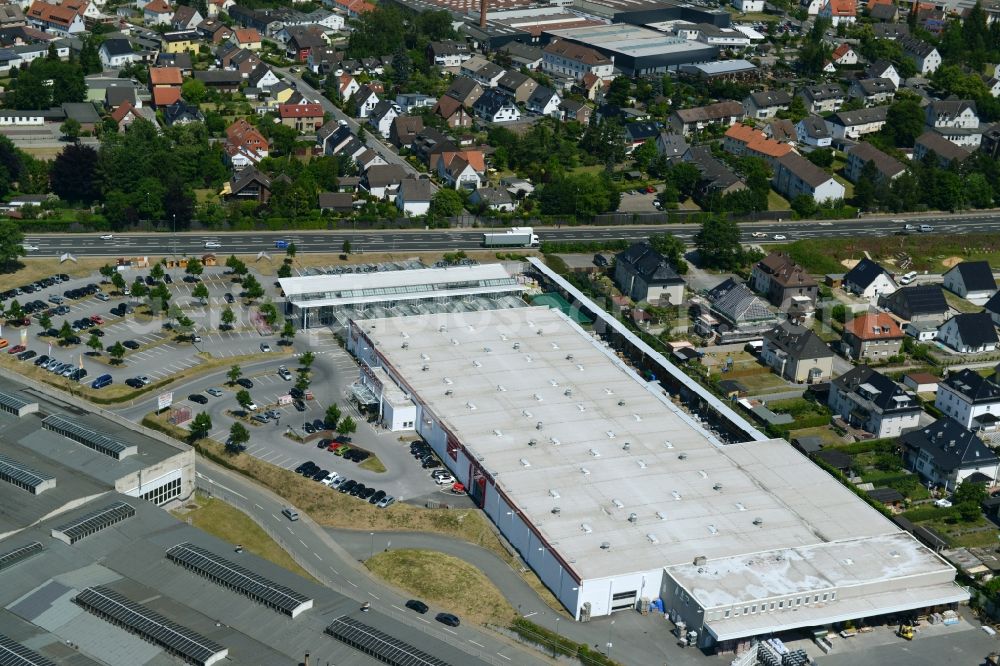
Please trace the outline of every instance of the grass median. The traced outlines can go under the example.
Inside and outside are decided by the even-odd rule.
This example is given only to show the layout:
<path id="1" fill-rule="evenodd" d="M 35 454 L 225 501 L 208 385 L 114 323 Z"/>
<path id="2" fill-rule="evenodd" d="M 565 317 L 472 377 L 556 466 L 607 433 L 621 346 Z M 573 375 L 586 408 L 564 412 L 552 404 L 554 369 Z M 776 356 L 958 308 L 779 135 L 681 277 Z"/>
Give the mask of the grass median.
<path id="1" fill-rule="evenodd" d="M 431 605 L 456 614 L 463 620 L 469 620 L 482 624 L 491 623 L 506 627 L 517 613 L 501 592 L 479 569 L 456 557 L 435 551 L 408 549 L 398 549 L 379 553 L 365 563 L 370 571 L 385 580 Z"/>
<path id="2" fill-rule="evenodd" d="M 344 529 L 375 531 L 403 530 L 441 534 L 466 541 L 490 551 L 506 563 L 554 610 L 565 613 L 563 607 L 530 569 L 522 569 L 519 560 L 505 549 L 483 513 L 475 509 L 434 509 L 418 507 L 398 502 L 384 510 L 305 479 L 291 471 L 270 464 L 247 454 L 229 455 L 221 443 L 205 438 L 194 443 L 195 450 L 206 458 L 255 480 L 308 514 L 320 525 Z M 148 414 L 141 424 L 186 442 L 187 432 L 167 422 L 167 415 Z M 313 453 L 304 444 L 303 460 Z"/>

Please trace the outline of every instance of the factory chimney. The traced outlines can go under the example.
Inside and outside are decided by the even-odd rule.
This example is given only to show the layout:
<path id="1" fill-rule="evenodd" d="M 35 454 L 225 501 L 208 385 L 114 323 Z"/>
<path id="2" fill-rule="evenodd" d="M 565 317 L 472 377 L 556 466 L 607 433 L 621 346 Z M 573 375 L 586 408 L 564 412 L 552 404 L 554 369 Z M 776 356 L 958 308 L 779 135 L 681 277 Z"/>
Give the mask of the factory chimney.
<path id="1" fill-rule="evenodd" d="M 480 0 L 480 13 L 479 24 L 480 28 L 485 28 L 487 19 L 487 7 L 488 5 L 487 0 Z"/>

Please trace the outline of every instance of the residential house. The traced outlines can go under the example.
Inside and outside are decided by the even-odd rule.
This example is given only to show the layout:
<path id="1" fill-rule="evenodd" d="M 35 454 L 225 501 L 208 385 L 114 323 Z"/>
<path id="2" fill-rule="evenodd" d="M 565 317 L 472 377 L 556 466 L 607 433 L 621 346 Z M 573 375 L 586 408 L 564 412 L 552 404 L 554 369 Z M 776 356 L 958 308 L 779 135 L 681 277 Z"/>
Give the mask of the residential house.
<path id="1" fill-rule="evenodd" d="M 457 73 L 459 67 L 473 55 L 467 43 L 454 40 L 446 40 L 428 43 L 427 54 L 430 64 L 449 70 L 453 73 Z"/>
<path id="2" fill-rule="evenodd" d="M 903 51 L 903 54 L 913 62 L 916 68 L 918 74 L 923 75 L 933 74 L 941 64 L 941 56 L 934 46 L 918 38 L 907 35 L 898 39 Z"/>
<path id="3" fill-rule="evenodd" d="M 306 62 L 313 49 L 321 49 L 327 45 L 323 29 L 312 25 L 292 26 L 285 28 L 288 38 L 285 46 L 286 56 L 299 62 Z"/>
<path id="4" fill-rule="evenodd" d="M 541 68 L 543 57 L 543 51 L 538 47 L 526 44 L 520 42 L 512 41 L 500 47 L 498 51 L 506 57 L 510 59 L 514 67 L 520 68 L 523 67 L 533 71 Z"/>
<path id="5" fill-rule="evenodd" d="M 333 47 L 326 46 L 310 49 L 306 62 L 310 71 L 320 76 L 336 76 L 338 70 L 344 59 L 344 53 Z"/>
<path id="6" fill-rule="evenodd" d="M 988 261 L 964 261 L 949 269 L 943 276 L 943 287 L 948 290 L 976 305 L 984 305 L 997 291 L 997 284 L 994 278 L 992 269 Z"/>
<path id="7" fill-rule="evenodd" d="M 424 128 L 422 116 L 408 116 L 402 115 L 394 118 L 390 126 L 389 137 L 390 142 L 397 148 L 409 147 L 415 138 Z"/>
<path id="8" fill-rule="evenodd" d="M 508 70 L 499 81 L 497 87 L 516 102 L 520 104 L 527 103 L 532 94 L 539 86 L 538 82 L 532 78 L 516 70 Z"/>
<path id="9" fill-rule="evenodd" d="M 564 121 L 575 121 L 585 126 L 589 125 L 592 111 L 592 107 L 585 103 L 570 99 L 563 99 L 560 107 Z"/>
<path id="10" fill-rule="evenodd" d="M 933 284 L 902 287 L 881 297 L 878 304 L 891 312 L 901 319 L 936 331 L 937 326 L 944 322 L 949 314 L 949 308 L 940 285 Z"/>
<path id="11" fill-rule="evenodd" d="M 857 18 L 857 7 L 856 0 L 825 0 L 817 14 L 819 18 L 829 19 L 834 27 L 843 24 L 852 24 L 856 22 Z"/>
<path id="12" fill-rule="evenodd" d="M 1000 379 L 996 371 L 986 377 L 974 370 L 968 368 L 953 372 L 939 382 L 934 406 L 944 414 L 958 422 L 964 427 L 975 432 L 996 430 L 1000 421 Z"/>
<path id="13" fill-rule="evenodd" d="M 26 20 L 22 8 L 15 4 L 0 5 L 0 31 L 15 28 L 26 26 Z"/>
<path id="14" fill-rule="evenodd" d="M 495 187 L 480 187 L 471 194 L 469 198 L 469 203 L 475 207 L 481 207 L 485 210 L 495 211 L 512 212 L 515 210 L 516 206 L 510 194 L 506 189 Z"/>
<path id="15" fill-rule="evenodd" d="M 367 190 L 372 197 L 379 199 L 389 199 L 395 197 L 400 185 L 407 176 L 403 166 L 395 165 L 382 165 L 374 166 L 365 173 L 362 180 L 362 187 Z"/>
<path id="16" fill-rule="evenodd" d="M 152 106 L 157 109 L 163 109 L 175 103 L 181 99 L 181 87 L 156 87 L 151 92 L 151 98 Z"/>
<path id="17" fill-rule="evenodd" d="M 614 64 L 613 60 L 593 49 L 563 40 L 551 42 L 543 48 L 542 70 L 549 74 L 573 78 L 578 81 L 582 80 L 585 75 L 590 74 L 602 80 L 613 78 Z"/>
<path id="18" fill-rule="evenodd" d="M 105 89 L 105 94 L 104 105 L 107 110 L 114 110 L 126 103 L 131 104 L 135 109 L 142 108 L 142 101 L 137 98 L 135 88 L 131 85 L 125 86 L 110 86 Z"/>
<path id="19" fill-rule="evenodd" d="M 188 52 L 196 52 L 200 47 L 200 42 L 201 38 L 200 33 L 195 30 L 183 30 L 164 33 L 161 37 L 161 48 L 163 53 L 174 54 Z"/>
<path id="20" fill-rule="evenodd" d="M 915 140 L 913 155 L 914 160 L 924 160 L 926 156 L 932 154 L 936 155 L 940 167 L 946 168 L 953 162 L 961 163 L 975 152 L 970 148 L 957 145 L 945 138 L 937 132 L 932 130 L 924 133 Z"/>
<path id="21" fill-rule="evenodd" d="M 827 117 L 825 122 L 833 139 L 857 141 L 860 137 L 877 132 L 885 125 L 888 107 L 884 105 L 856 110 L 839 112 Z"/>
<path id="22" fill-rule="evenodd" d="M 495 88 L 506 72 L 503 68 L 493 62 L 487 61 L 480 63 L 478 67 L 474 70 L 468 69 L 468 66 L 475 61 L 482 59 L 475 55 L 473 58 L 465 62 L 461 67 L 462 74 L 468 76 L 485 88 Z"/>
<path id="23" fill-rule="evenodd" d="M 182 97 L 162 109 L 165 122 L 167 126 L 181 125 L 185 125 L 197 122 L 202 123 L 205 119 L 198 107 L 187 103 Z"/>
<path id="24" fill-rule="evenodd" d="M 831 61 L 837 65 L 845 66 L 858 64 L 858 56 L 850 44 L 844 42 L 834 49 L 831 55 Z"/>
<path id="25" fill-rule="evenodd" d="M 148 70 L 149 85 L 151 90 L 158 88 L 169 87 L 175 87 L 179 88 L 183 82 L 183 76 L 180 68 L 170 67 L 153 67 Z"/>
<path id="26" fill-rule="evenodd" d="M 796 133 L 797 141 L 802 144 L 817 148 L 829 147 L 832 143 L 832 135 L 824 120 L 817 116 L 807 116 L 798 122 L 796 126 Z"/>
<path id="27" fill-rule="evenodd" d="M 317 103 L 304 103 L 300 104 L 283 104 L 278 107 L 278 116 L 282 124 L 301 132 L 312 132 L 322 127 L 324 120 L 324 112 L 322 106 Z"/>
<path id="28" fill-rule="evenodd" d="M 246 49 L 227 48 L 225 53 L 221 56 L 220 61 L 222 68 L 239 73 L 241 76 L 247 76 L 258 66 L 263 62 L 257 54 Z"/>
<path id="29" fill-rule="evenodd" d="M 222 193 L 223 197 L 230 200 L 247 201 L 255 201 L 262 205 L 267 203 L 270 198 L 272 185 L 270 178 L 252 166 L 235 173 L 224 186 Z"/>
<path id="30" fill-rule="evenodd" d="M 356 18 L 367 12 L 374 11 L 377 6 L 365 0 L 333 0 L 333 7 L 343 12 L 350 18 Z"/>
<path id="31" fill-rule="evenodd" d="M 235 72 L 222 70 L 211 70 L 207 71 L 195 71 L 193 77 L 194 79 L 202 81 L 208 89 L 223 93 L 234 93 L 238 92 L 243 81 L 243 77 L 239 72 Z"/>
<path id="32" fill-rule="evenodd" d="M 600 102 L 609 84 L 610 83 L 601 77 L 591 73 L 586 73 L 573 88 L 582 94 L 590 101 Z"/>
<path id="33" fill-rule="evenodd" d="M 353 97 L 354 103 L 355 115 L 359 118 L 367 118 L 371 113 L 379 102 L 380 98 L 368 83 L 359 86 Z"/>
<path id="34" fill-rule="evenodd" d="M 845 291 L 863 297 L 873 304 L 877 302 L 881 297 L 890 295 L 899 288 L 890 274 L 877 263 L 867 258 L 863 258 L 844 275 L 842 286 Z"/>
<path id="35" fill-rule="evenodd" d="M 266 138 L 252 125 L 245 119 L 239 118 L 226 128 L 225 154 L 230 165 L 234 170 L 239 171 L 249 166 L 258 164 L 261 160 L 269 155 L 269 144 Z"/>
<path id="36" fill-rule="evenodd" d="M 794 152 L 791 152 L 775 160 L 775 171 L 772 182 L 775 189 L 789 200 L 801 195 L 807 195 L 811 197 L 818 203 L 843 199 L 845 195 L 845 188 L 831 175 L 821 168 Z"/>
<path id="37" fill-rule="evenodd" d="M 830 379 L 832 372 L 834 353 L 812 330 L 786 321 L 775 327 L 763 335 L 763 346 L 760 356 L 760 360 L 782 377 L 797 383 L 816 383 Z"/>
<path id="38" fill-rule="evenodd" d="M 850 357 L 855 360 L 868 360 L 883 361 L 899 354 L 904 335 L 896 321 L 888 313 L 877 311 L 869 311 L 857 315 L 845 324 L 842 339 L 845 349 Z"/>
<path id="39" fill-rule="evenodd" d="M 400 184 L 396 198 L 396 206 L 404 215 L 411 216 L 427 215 L 434 194 L 431 183 L 428 179 L 405 178 Z"/>
<path id="40" fill-rule="evenodd" d="M 183 75 L 190 77 L 193 73 L 193 67 L 191 54 L 186 52 L 170 54 L 162 52 L 157 55 L 154 66 L 159 67 L 175 67 L 181 70 Z"/>
<path id="41" fill-rule="evenodd" d="M 773 119 L 764 126 L 763 130 L 766 137 L 784 143 L 795 143 L 797 139 L 795 126 L 790 119 Z"/>
<path id="42" fill-rule="evenodd" d="M 460 150 L 458 144 L 450 137 L 431 127 L 425 127 L 422 131 L 418 132 L 410 146 L 410 150 L 417 159 L 428 167 L 429 171 L 436 171 L 437 159 L 444 152 Z"/>
<path id="43" fill-rule="evenodd" d="M 390 131 L 393 121 L 402 114 L 400 107 L 393 101 L 386 99 L 379 102 L 372 110 L 369 116 L 368 121 L 377 131 L 382 138 L 388 139 L 390 135 Z"/>
<path id="44" fill-rule="evenodd" d="M 63 102 L 60 107 L 64 113 L 67 119 L 73 119 L 80 123 L 82 132 L 93 132 L 101 120 L 99 113 L 93 102 Z"/>
<path id="45" fill-rule="evenodd" d="M 978 354 L 996 351 L 998 342 L 997 332 L 990 313 L 984 311 L 976 313 L 959 313 L 939 326 L 936 339 L 942 343 L 963 354 Z"/>
<path id="46" fill-rule="evenodd" d="M 869 2 L 866 9 L 869 17 L 874 21 L 885 23 L 894 23 L 898 21 L 900 17 L 899 7 L 893 2 L 881 2 L 875 3 Z"/>
<path id="47" fill-rule="evenodd" d="M 742 13 L 758 13 L 763 12 L 765 3 L 764 0 L 732 0 L 731 5 L 738 11 Z"/>
<path id="48" fill-rule="evenodd" d="M 343 100 L 348 100 L 358 92 L 361 86 L 353 75 L 345 73 L 336 76 L 337 94 L 338 99 Z"/>
<path id="49" fill-rule="evenodd" d="M 407 114 L 420 113 L 423 108 L 432 109 L 437 102 L 436 98 L 419 93 L 398 93 L 395 100 L 400 107 L 403 114 Z"/>
<path id="50" fill-rule="evenodd" d="M 626 124 L 624 128 L 627 153 L 631 153 L 636 148 L 642 145 L 647 141 L 654 141 L 661 131 L 659 123 L 647 122 L 632 122 Z"/>
<path id="51" fill-rule="evenodd" d="M 330 211 L 338 213 L 351 213 L 354 209 L 354 195 L 349 192 L 321 192 L 318 196 L 318 205 L 321 211 L 326 212 Z"/>
<path id="52" fill-rule="evenodd" d="M 255 88 L 267 92 L 282 81 L 267 64 L 261 63 L 251 72 L 247 79 L 248 87 Z"/>
<path id="53" fill-rule="evenodd" d="M 528 99 L 526 105 L 529 112 L 535 113 L 544 116 L 548 116 L 561 117 L 562 113 L 561 108 L 562 101 L 559 94 L 550 88 L 543 86 L 538 86 Z"/>
<path id="54" fill-rule="evenodd" d="M 752 93 L 743 100 L 744 113 L 748 117 L 756 119 L 767 119 L 775 117 L 779 111 L 787 111 L 790 107 L 792 100 L 791 94 L 785 90 L 766 90 Z"/>
<path id="55" fill-rule="evenodd" d="M 878 23 L 872 26 L 874 35 L 878 39 L 883 39 L 891 41 L 897 41 L 910 35 L 909 28 L 906 23 Z"/>
<path id="56" fill-rule="evenodd" d="M 432 157 L 430 165 L 448 186 L 455 189 L 463 189 L 476 190 L 483 185 L 486 171 L 485 158 L 482 152 L 477 150 L 467 150 L 465 151 L 447 151 Z"/>
<path id="57" fill-rule="evenodd" d="M 874 166 L 876 178 L 882 182 L 889 182 L 904 173 L 906 168 L 902 163 L 867 142 L 862 142 L 847 149 L 848 158 L 844 170 L 845 177 L 852 183 L 857 183 L 861 178 L 866 165 L 870 163 Z"/>
<path id="58" fill-rule="evenodd" d="M 745 182 L 722 161 L 713 156 L 710 148 L 702 145 L 690 147 L 683 155 L 682 160 L 691 164 L 697 168 L 701 177 L 693 197 L 696 202 L 704 202 L 712 195 L 722 196 L 747 189 Z"/>
<path id="59" fill-rule="evenodd" d="M 316 141 L 321 155 L 335 155 L 339 153 L 339 149 L 348 143 L 355 136 L 345 121 L 330 120 L 321 127 L 316 133 Z"/>
<path id="60" fill-rule="evenodd" d="M 845 101 L 845 96 L 842 88 L 835 84 L 819 84 L 804 87 L 798 94 L 802 97 L 806 108 L 810 113 L 819 114 L 838 111 Z"/>
<path id="61" fill-rule="evenodd" d="M 895 97 L 896 85 L 889 78 L 868 78 L 853 81 L 849 89 L 849 96 L 861 100 L 864 106 L 869 107 L 891 103 Z"/>
<path id="62" fill-rule="evenodd" d="M 124 132 L 140 117 L 137 109 L 132 103 L 127 100 L 112 110 L 109 116 L 116 124 L 119 132 Z"/>
<path id="63" fill-rule="evenodd" d="M 794 299 L 805 299 L 815 304 L 818 292 L 818 283 L 803 267 L 792 260 L 786 253 L 772 252 L 753 266 L 750 280 L 750 284 L 754 291 L 764 295 L 769 302 L 781 309 L 787 309 Z"/>
<path id="64" fill-rule="evenodd" d="M 378 153 L 374 150 L 370 148 L 366 148 L 363 152 L 355 156 L 355 161 L 358 167 L 359 172 L 363 173 L 375 166 L 386 165 L 387 161 Z"/>
<path id="65" fill-rule="evenodd" d="M 718 124 L 728 127 L 743 118 L 744 113 L 743 106 L 739 103 L 731 100 L 700 107 L 678 110 L 671 114 L 669 122 L 674 132 L 687 137 L 693 133 L 701 131 L 713 124 Z"/>
<path id="66" fill-rule="evenodd" d="M 895 67 L 890 61 L 883 59 L 879 59 L 865 68 L 865 78 L 875 79 L 882 78 L 889 79 L 897 90 L 901 86 L 902 79 Z"/>
<path id="67" fill-rule="evenodd" d="M 141 54 L 134 51 L 131 44 L 127 39 L 119 38 L 112 38 L 104 40 L 98 50 L 98 55 L 103 67 L 107 69 L 120 69 L 141 60 Z"/>
<path id="68" fill-rule="evenodd" d="M 924 428 L 904 434 L 900 439 L 908 465 L 931 484 L 943 486 L 948 490 L 953 490 L 965 480 L 975 474 L 985 475 L 992 486 L 1000 474 L 1000 457 L 975 434 L 953 419 L 943 418 Z"/>
<path id="69" fill-rule="evenodd" d="M 991 296 L 986 302 L 984 306 L 984 311 L 990 314 L 993 320 L 995 325 L 1000 326 L 1000 290 Z"/>
<path id="70" fill-rule="evenodd" d="M 918 427 L 922 408 L 916 395 L 904 389 L 884 375 L 866 365 L 860 365 L 831 380 L 828 398 L 828 405 L 833 413 L 852 427 L 860 429 L 877 438 L 897 437 L 908 431 Z"/>
<path id="71" fill-rule="evenodd" d="M 171 28 L 175 31 L 179 31 L 194 30 L 205 19 L 195 7 L 186 5 L 178 5 L 170 21 Z"/>
<path id="72" fill-rule="evenodd" d="M 262 38 L 258 30 L 254 28 L 236 28 L 229 40 L 234 46 L 247 49 L 251 51 L 259 51 L 262 46 Z"/>
<path id="73" fill-rule="evenodd" d="M 445 96 L 450 97 L 460 102 L 460 104 L 468 108 L 472 106 L 484 92 L 483 88 L 474 80 L 468 77 L 461 76 L 454 79 L 445 94 Z"/>
<path id="74" fill-rule="evenodd" d="M 345 18 L 341 15 L 323 8 L 319 8 L 307 14 L 301 16 L 304 25 L 317 25 L 329 31 L 338 31 L 343 29 L 346 23 Z"/>
<path id="75" fill-rule="evenodd" d="M 77 34 L 83 32 L 86 28 L 82 13 L 71 7 L 67 3 L 59 4 L 50 4 L 41 0 L 34 0 L 28 8 L 25 17 L 29 25 L 37 28 L 47 33 L 64 36 Z"/>
<path id="76" fill-rule="evenodd" d="M 936 100 L 925 106 L 926 125 L 952 143 L 960 147 L 975 148 L 979 146 L 982 136 L 979 118 L 975 102 L 970 100 Z"/>
<path id="77" fill-rule="evenodd" d="M 498 123 L 516 121 L 520 119 L 520 111 L 501 91 L 492 88 L 485 91 L 473 105 L 473 112 L 484 121 Z"/>
<path id="78" fill-rule="evenodd" d="M 698 334 L 709 339 L 715 336 L 718 344 L 729 344 L 746 340 L 759 338 L 778 323 L 776 314 L 742 282 L 729 278 L 706 293 L 710 306 L 707 317 L 703 310 L 695 322 L 695 329 Z"/>
<path id="79" fill-rule="evenodd" d="M 671 160 L 678 160 L 683 158 L 689 147 L 684 137 L 679 135 L 670 133 L 666 131 L 661 131 L 658 135 L 656 139 L 657 152 Z"/>
<path id="80" fill-rule="evenodd" d="M 169 25 L 174 14 L 174 10 L 166 0 L 152 0 L 143 6 L 143 19 L 144 25 L 148 26 Z"/>
<path id="81" fill-rule="evenodd" d="M 741 123 L 736 123 L 727 130 L 723 139 L 723 149 L 727 152 L 742 157 L 756 157 L 764 160 L 774 167 L 776 159 L 793 151 L 790 145 L 769 139 L 762 131 Z"/>
<path id="82" fill-rule="evenodd" d="M 621 291 L 636 302 L 647 301 L 653 304 L 672 305 L 682 305 L 684 296 L 685 283 L 668 261 L 647 242 L 638 242 L 616 255 L 614 281 Z"/>

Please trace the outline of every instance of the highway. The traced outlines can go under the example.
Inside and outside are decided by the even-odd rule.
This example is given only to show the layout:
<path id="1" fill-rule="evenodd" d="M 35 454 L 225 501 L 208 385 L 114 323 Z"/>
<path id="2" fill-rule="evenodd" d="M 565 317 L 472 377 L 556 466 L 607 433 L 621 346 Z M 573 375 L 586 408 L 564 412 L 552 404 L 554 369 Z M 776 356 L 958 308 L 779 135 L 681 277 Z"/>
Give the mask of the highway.
<path id="1" fill-rule="evenodd" d="M 101 234 L 26 234 L 25 244 L 39 248 L 27 253 L 29 257 L 48 256 L 70 253 L 76 256 L 116 256 L 177 254 L 196 255 L 206 252 L 205 242 L 216 241 L 222 246 L 211 251 L 219 254 L 254 253 L 265 250 L 284 253 L 273 245 L 279 239 L 293 241 L 300 252 L 339 253 L 345 240 L 350 240 L 353 252 L 446 251 L 481 249 L 482 230 L 449 230 L 301 231 L 273 232 L 262 231 L 161 233 L 137 233 L 115 234 L 111 240 L 101 240 Z M 763 243 L 787 242 L 808 238 L 843 238 L 892 235 L 902 229 L 902 222 L 887 217 L 828 222 L 806 221 L 774 221 L 745 223 L 741 225 L 743 241 Z M 672 224 L 674 225 L 605 227 L 583 226 L 535 229 L 542 241 L 583 241 L 609 239 L 641 239 L 655 233 L 670 233 L 691 244 L 699 228 L 698 224 Z M 1000 218 L 994 213 L 977 214 L 964 213 L 952 215 L 943 214 L 905 218 L 908 224 L 930 224 L 936 234 L 1000 232 Z M 780 234 L 786 239 L 773 239 Z M 755 232 L 766 237 L 754 237 Z"/>

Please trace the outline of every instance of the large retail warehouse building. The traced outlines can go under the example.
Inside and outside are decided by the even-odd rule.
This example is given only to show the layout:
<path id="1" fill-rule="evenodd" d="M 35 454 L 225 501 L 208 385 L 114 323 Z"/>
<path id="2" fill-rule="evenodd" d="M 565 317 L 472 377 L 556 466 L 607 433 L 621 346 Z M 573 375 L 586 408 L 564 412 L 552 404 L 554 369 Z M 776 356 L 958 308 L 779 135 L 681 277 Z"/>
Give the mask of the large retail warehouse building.
<path id="1" fill-rule="evenodd" d="M 441 314 L 352 321 L 347 344 L 363 363 L 382 369 L 416 404 L 416 426 L 484 510 L 560 600 L 579 620 L 635 607 L 638 600 L 662 598 L 667 612 L 694 632 L 699 645 L 730 647 L 751 636 L 958 602 L 969 594 L 954 583 L 954 569 L 780 439 L 724 445 L 671 401 L 658 384 L 646 382 L 608 348 L 556 310 L 528 307 L 483 313 Z"/>

